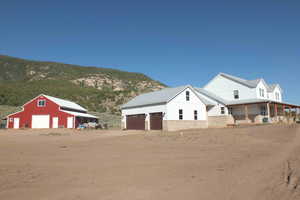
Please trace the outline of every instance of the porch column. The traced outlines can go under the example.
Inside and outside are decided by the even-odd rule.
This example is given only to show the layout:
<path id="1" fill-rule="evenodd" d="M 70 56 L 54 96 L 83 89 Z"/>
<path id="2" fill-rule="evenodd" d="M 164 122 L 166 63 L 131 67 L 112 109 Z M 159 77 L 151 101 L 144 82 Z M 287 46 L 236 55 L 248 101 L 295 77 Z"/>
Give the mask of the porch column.
<path id="1" fill-rule="evenodd" d="M 249 120 L 248 107 L 249 106 L 245 105 L 245 120 Z"/>
<path id="2" fill-rule="evenodd" d="M 268 118 L 270 118 L 270 103 L 267 103 L 267 106 Z"/>
<path id="3" fill-rule="evenodd" d="M 274 107 L 275 105 L 275 117 L 277 121 L 278 113 L 278 106 L 275 102 Z"/>

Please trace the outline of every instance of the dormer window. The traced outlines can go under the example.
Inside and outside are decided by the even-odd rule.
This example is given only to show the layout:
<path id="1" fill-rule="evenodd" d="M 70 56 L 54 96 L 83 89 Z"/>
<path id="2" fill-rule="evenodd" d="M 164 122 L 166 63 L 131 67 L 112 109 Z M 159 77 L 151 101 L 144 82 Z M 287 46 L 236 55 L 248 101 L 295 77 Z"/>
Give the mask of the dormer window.
<path id="1" fill-rule="evenodd" d="M 45 107 L 46 105 L 46 100 L 38 100 L 37 106 L 40 107 Z"/>
<path id="2" fill-rule="evenodd" d="M 239 90 L 234 90 L 234 99 L 239 99 Z"/>
<path id="3" fill-rule="evenodd" d="M 278 92 L 276 92 L 275 95 L 276 100 L 280 101 L 278 100 L 280 100 L 280 96 Z"/>
<path id="4" fill-rule="evenodd" d="M 190 101 L 190 92 L 188 91 L 186 91 L 186 101 Z"/>
<path id="5" fill-rule="evenodd" d="M 265 90 L 261 88 L 259 89 L 260 95 L 261 97 L 265 97 Z"/>

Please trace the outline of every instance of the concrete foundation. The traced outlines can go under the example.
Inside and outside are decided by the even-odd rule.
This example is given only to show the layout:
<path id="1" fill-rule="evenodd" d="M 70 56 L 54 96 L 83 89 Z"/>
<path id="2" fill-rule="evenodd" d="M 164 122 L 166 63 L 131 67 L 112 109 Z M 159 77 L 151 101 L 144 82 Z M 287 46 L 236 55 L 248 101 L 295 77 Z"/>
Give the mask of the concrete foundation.
<path id="1" fill-rule="evenodd" d="M 226 127 L 230 124 L 234 124 L 235 122 L 233 117 L 231 116 L 209 116 L 208 119 L 208 127 L 211 128 L 221 128 Z"/>
<path id="2" fill-rule="evenodd" d="M 208 128 L 208 122 L 205 120 L 201 121 L 203 120 L 164 120 L 163 123 L 163 130 L 166 131 L 175 131 L 182 130 L 193 129 L 197 129 Z"/>
<path id="3" fill-rule="evenodd" d="M 124 130 L 126 129 L 126 126 L 125 122 L 121 122 L 121 129 Z"/>

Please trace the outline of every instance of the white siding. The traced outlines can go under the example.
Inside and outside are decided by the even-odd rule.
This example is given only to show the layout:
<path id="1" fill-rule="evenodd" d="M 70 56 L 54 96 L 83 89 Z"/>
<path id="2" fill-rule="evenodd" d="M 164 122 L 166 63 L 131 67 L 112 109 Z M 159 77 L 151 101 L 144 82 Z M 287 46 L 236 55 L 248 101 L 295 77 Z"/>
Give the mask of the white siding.
<path id="1" fill-rule="evenodd" d="M 258 100 L 259 99 L 268 99 L 268 94 L 267 89 L 265 85 L 261 80 L 257 86 L 256 91 Z M 264 96 L 263 98 L 260 94 L 260 89 L 263 89 L 264 91 Z"/>
<path id="2" fill-rule="evenodd" d="M 239 92 L 239 100 L 244 99 L 255 99 L 257 96 L 256 88 L 250 88 L 248 87 L 228 79 L 219 75 L 216 77 L 203 88 L 221 97 L 226 100 L 230 101 L 237 100 L 235 99 L 234 98 L 234 90 L 238 90 Z"/>
<path id="3" fill-rule="evenodd" d="M 163 118 L 163 120 L 179 120 L 179 109 L 183 109 L 183 120 L 194 120 L 194 111 L 197 110 L 198 114 L 198 120 L 207 120 L 207 115 L 206 106 L 191 89 L 188 88 L 182 92 L 175 97 L 168 103 L 164 105 L 145 106 L 136 108 L 131 108 L 123 109 L 122 112 L 122 121 L 126 126 L 126 115 L 144 114 L 148 115 L 146 117 L 146 121 L 149 122 L 149 114 L 152 113 L 160 112 L 164 113 Z M 186 91 L 190 91 L 190 101 L 186 101 Z M 149 125 L 151 123 L 148 123 L 148 127 Z"/>
<path id="4" fill-rule="evenodd" d="M 278 89 L 278 85 L 274 90 L 273 92 L 269 93 L 269 98 L 270 100 L 282 102 L 282 94 L 279 88 Z M 276 93 L 280 94 L 279 95 L 279 100 L 276 99 Z"/>
<path id="5" fill-rule="evenodd" d="M 167 104 L 167 110 L 166 119 L 169 120 L 179 120 L 179 109 L 183 109 L 183 120 L 194 120 L 194 111 L 197 110 L 198 114 L 198 120 L 207 120 L 207 116 L 206 105 L 199 99 L 195 93 L 188 88 L 186 90 L 181 93 L 173 99 Z M 186 101 L 186 91 L 190 91 L 190 101 Z"/>
<path id="6" fill-rule="evenodd" d="M 228 114 L 228 109 L 225 105 L 219 104 L 217 104 L 217 105 L 213 107 L 208 110 L 208 116 L 227 116 Z M 225 113 L 223 114 L 221 114 L 221 107 L 224 107 L 225 109 Z"/>
<path id="7" fill-rule="evenodd" d="M 197 92 L 197 93 L 200 97 L 210 101 L 216 105 L 212 107 L 209 107 L 207 111 L 209 117 L 210 116 L 221 116 L 228 115 L 228 108 L 224 105 L 202 94 Z M 224 107 L 225 109 L 225 114 L 221 114 L 221 107 Z"/>

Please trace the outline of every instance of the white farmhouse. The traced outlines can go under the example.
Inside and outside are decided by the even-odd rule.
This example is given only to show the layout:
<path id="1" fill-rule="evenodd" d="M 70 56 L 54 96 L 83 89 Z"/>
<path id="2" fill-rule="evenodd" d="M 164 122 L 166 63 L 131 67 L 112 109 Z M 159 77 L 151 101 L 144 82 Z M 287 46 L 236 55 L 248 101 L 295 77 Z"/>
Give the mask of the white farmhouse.
<path id="1" fill-rule="evenodd" d="M 225 127 L 229 125 L 248 123 L 259 123 L 284 121 L 287 119 L 286 112 L 287 108 L 291 114 L 292 109 L 299 109 L 300 106 L 286 103 L 282 101 L 283 92 L 281 88 L 278 84 L 268 85 L 263 79 L 247 80 L 223 73 L 220 73 L 202 88 L 198 88 L 188 85 L 175 88 L 167 88 L 159 91 L 143 94 L 136 97 L 121 107 L 122 111 L 122 125 L 123 129 L 153 130 L 158 130 L 162 129 L 171 131 L 176 130 L 201 128 L 216 127 Z"/>

